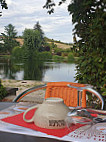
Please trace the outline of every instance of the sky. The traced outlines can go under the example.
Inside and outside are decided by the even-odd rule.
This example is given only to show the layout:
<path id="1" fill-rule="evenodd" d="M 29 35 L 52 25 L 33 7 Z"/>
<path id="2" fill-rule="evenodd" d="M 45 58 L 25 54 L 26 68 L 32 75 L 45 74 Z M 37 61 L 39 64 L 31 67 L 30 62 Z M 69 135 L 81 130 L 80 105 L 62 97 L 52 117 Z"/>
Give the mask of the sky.
<path id="1" fill-rule="evenodd" d="M 70 0 L 66 0 L 68 1 L 60 6 L 57 5 L 55 8 L 55 12 L 51 15 L 50 16 L 47 12 L 47 9 L 44 9 L 43 7 L 46 1 L 47 0 L 6 0 L 7 4 L 8 4 L 8 8 L 7 10 L 3 9 L 2 12 L 2 17 L 0 17 L 0 35 L 3 31 L 4 33 L 4 26 L 8 26 L 6 25 L 11 24 L 14 26 L 18 33 L 18 35 L 22 35 L 22 34 L 26 27 L 28 29 L 33 29 L 34 26 L 38 21 L 41 26 L 42 29 L 45 34 L 46 37 L 56 40 L 60 40 L 60 41 L 68 43 L 72 43 L 73 42 L 73 38 L 72 31 L 73 30 L 72 19 L 71 15 L 69 15 L 67 8 L 68 5 Z M 55 0 L 55 2 L 58 1 L 60 0 Z"/>

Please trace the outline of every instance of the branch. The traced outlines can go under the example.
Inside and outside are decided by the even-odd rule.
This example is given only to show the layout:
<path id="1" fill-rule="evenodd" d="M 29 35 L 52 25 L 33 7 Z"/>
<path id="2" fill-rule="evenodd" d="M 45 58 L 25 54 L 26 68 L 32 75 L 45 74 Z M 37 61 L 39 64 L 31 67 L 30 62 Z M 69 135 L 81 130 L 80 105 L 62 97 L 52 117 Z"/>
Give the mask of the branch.
<path id="1" fill-rule="evenodd" d="M 6 0 L 0 0 L 0 5 L 2 9 L 5 8 L 3 9 L 8 9 L 7 4 L 5 1 Z M 0 16 L 2 16 L 1 12 L 2 13 L 0 10 Z"/>
<path id="2" fill-rule="evenodd" d="M 47 13 L 52 14 L 50 13 L 54 13 L 54 8 L 56 5 L 56 3 L 52 0 L 46 0 L 46 2 L 44 6 L 42 7 L 48 9 Z M 67 0 L 62 0 L 58 2 L 58 4 L 59 6 Z"/>

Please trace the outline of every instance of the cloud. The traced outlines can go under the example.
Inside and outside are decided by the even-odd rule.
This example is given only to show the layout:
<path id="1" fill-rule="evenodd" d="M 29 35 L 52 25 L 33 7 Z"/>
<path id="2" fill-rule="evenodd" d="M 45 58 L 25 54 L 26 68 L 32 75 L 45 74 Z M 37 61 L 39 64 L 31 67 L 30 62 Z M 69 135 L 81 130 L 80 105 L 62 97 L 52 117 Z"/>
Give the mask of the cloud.
<path id="1" fill-rule="evenodd" d="M 45 9 L 43 9 L 43 5 L 45 4 L 46 0 L 30 0 L 32 1 L 26 0 L 7 0 L 8 8 L 8 10 L 3 9 L 3 15 L 0 19 L 1 24 L 0 25 L 0 33 L 4 31 L 4 26 L 6 26 L 11 23 L 11 24 L 15 26 L 17 31 L 18 31 L 18 35 L 21 35 L 25 28 L 33 28 L 33 27 L 38 20 L 40 24 L 47 37 L 50 38 L 67 42 L 72 42 L 72 28 L 73 28 L 72 23 L 72 18 L 69 14 L 67 10 L 67 6 L 68 4 L 69 2 L 64 4 L 60 6 L 56 6 L 55 9 L 55 13 L 51 15 L 47 14 L 47 10 Z M 68 37 L 70 37 L 71 35 L 71 38 Z"/>
<path id="2" fill-rule="evenodd" d="M 12 4 L 12 0 L 6 0 L 6 2 L 8 6 Z"/>

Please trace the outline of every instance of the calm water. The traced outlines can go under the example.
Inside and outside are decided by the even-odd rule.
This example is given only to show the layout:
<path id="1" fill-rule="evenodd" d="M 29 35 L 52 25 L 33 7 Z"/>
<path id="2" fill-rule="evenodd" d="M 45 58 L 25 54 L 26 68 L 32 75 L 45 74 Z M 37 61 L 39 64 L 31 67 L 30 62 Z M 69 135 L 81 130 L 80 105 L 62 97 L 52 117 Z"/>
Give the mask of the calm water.
<path id="1" fill-rule="evenodd" d="M 75 81 L 74 77 L 76 72 L 75 69 L 75 64 L 73 63 L 63 63 L 47 62 L 33 61 L 29 61 L 26 63 L 25 64 L 20 62 L 15 63 L 9 60 L 10 59 L 0 58 L 0 78 L 3 79 L 7 79 L 24 80 L 32 80 L 49 81 L 68 81 L 75 82 Z"/>
<path id="2" fill-rule="evenodd" d="M 67 81 L 76 82 L 74 80 L 76 79 L 74 77 L 76 72 L 75 71 L 75 64 L 63 63 L 59 63 L 51 62 L 53 63 L 49 62 L 45 62 L 44 64 L 45 68 L 46 66 L 49 68 L 44 71 L 44 75 L 42 79 L 44 81 Z"/>

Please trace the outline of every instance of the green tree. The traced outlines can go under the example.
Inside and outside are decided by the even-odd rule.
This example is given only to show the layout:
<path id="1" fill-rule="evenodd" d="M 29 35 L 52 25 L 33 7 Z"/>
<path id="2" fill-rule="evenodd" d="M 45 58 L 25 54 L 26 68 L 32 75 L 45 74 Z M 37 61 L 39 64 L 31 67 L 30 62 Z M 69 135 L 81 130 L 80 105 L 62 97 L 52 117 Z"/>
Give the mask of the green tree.
<path id="1" fill-rule="evenodd" d="M 14 47 L 12 51 L 11 58 L 15 59 L 14 60 L 19 62 L 20 60 L 22 63 L 22 60 L 24 56 L 24 48 L 17 46 L 15 47 Z"/>
<path id="2" fill-rule="evenodd" d="M 36 31 L 39 31 L 41 40 L 41 48 L 40 46 L 39 51 L 43 51 L 44 50 L 44 46 L 45 42 L 44 33 L 42 29 L 40 24 L 39 23 L 38 21 L 34 26 L 34 28 L 32 28 Z"/>
<path id="3" fill-rule="evenodd" d="M 82 0 L 73 0 L 71 4 L 68 6 L 68 10 L 71 15 L 72 13 L 72 21 L 74 25 L 75 23 L 74 35 L 76 35 L 81 39 L 78 41 L 76 41 L 76 47 L 79 47 L 79 59 L 77 63 L 77 70 L 76 79 L 80 81 L 79 82 L 83 83 L 87 83 L 91 84 L 97 88 L 98 89 L 100 89 L 105 83 L 106 78 L 105 73 L 105 68 L 106 58 L 105 60 L 106 52 L 105 53 L 106 47 L 105 37 L 106 33 L 106 24 L 105 20 L 106 18 L 106 14 L 105 10 L 106 4 L 104 0 L 88 0 L 90 1 Z"/>
<path id="4" fill-rule="evenodd" d="M 39 51 L 41 46 L 42 46 L 42 42 L 40 34 L 41 33 L 37 30 L 29 29 L 25 29 L 23 34 L 24 42 L 24 46 L 26 50 L 27 57 L 30 56 L 32 56 L 34 53 L 34 51 Z"/>
<path id="5" fill-rule="evenodd" d="M 106 61 L 105 57 L 106 55 L 106 43 L 105 39 L 106 31 L 106 10 L 105 12 L 106 6 L 106 0 L 72 0 L 68 6 L 69 15 L 70 13 L 72 16 L 72 21 L 75 26 L 74 29 L 74 38 L 78 36 L 80 40 L 75 40 L 75 45 L 77 49 L 79 57 L 79 59 L 77 63 L 77 69 L 76 80 L 77 80 L 81 83 L 87 83 L 91 84 L 97 88 L 98 89 L 100 89 L 106 82 L 105 83 L 106 77 L 105 67 Z M 44 7 L 48 9 L 50 14 L 54 12 L 54 7 L 55 5 L 56 4 L 51 1 L 47 0 L 45 5 Z M 60 5 L 67 0 L 61 0 L 60 2 L 59 0 L 59 5 Z"/>
<path id="6" fill-rule="evenodd" d="M 2 39 L 4 43 L 4 48 L 6 52 L 11 53 L 13 48 L 18 45 L 19 45 L 19 41 L 18 43 L 15 38 L 16 38 L 17 32 L 15 29 L 15 28 L 12 24 L 8 24 L 10 25 L 5 26 L 5 30 L 3 34 L 2 32 Z"/>
<path id="7" fill-rule="evenodd" d="M 1 80 L 0 78 L 0 102 L 7 94 L 6 88 L 2 85 Z"/>
<path id="8" fill-rule="evenodd" d="M 35 27 L 32 29 L 37 30 L 41 33 L 40 34 L 43 41 L 44 39 L 44 33 L 42 29 L 40 24 L 39 23 L 38 21 L 34 26 Z"/>

